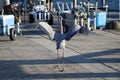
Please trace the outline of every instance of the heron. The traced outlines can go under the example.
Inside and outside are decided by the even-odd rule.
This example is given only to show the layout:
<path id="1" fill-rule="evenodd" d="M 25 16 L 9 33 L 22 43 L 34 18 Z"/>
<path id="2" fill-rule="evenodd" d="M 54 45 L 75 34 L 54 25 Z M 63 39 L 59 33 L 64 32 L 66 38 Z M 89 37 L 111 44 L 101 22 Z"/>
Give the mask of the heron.
<path id="1" fill-rule="evenodd" d="M 60 59 L 59 55 L 59 51 L 62 50 L 62 59 L 61 57 L 62 61 L 62 69 L 59 71 L 63 72 L 64 70 L 64 58 L 65 48 L 66 44 L 65 46 L 65 41 L 70 41 L 71 38 L 78 32 L 86 35 L 92 32 L 87 29 L 89 28 L 82 27 L 78 24 L 76 24 L 70 28 L 68 32 L 66 33 L 62 33 L 64 32 L 58 33 L 53 30 L 53 29 L 48 23 L 44 22 L 40 22 L 39 24 L 41 29 L 43 30 L 41 31 L 44 31 L 46 33 L 50 40 L 57 42 L 56 43 L 57 55 L 57 59 L 58 63 L 57 61 L 57 67 L 59 67 L 59 59 Z"/>
<path id="2" fill-rule="evenodd" d="M 56 67 L 59 67 L 60 59 L 59 53 L 62 49 L 62 58 L 61 56 L 62 62 L 62 69 L 58 70 L 62 72 L 64 71 L 64 61 L 65 47 L 66 46 L 65 41 L 70 41 L 73 36 L 78 32 L 84 35 L 87 35 L 93 33 L 90 31 L 89 30 L 87 27 L 80 26 L 79 23 L 78 25 L 76 21 L 74 24 L 74 26 L 70 27 L 71 28 L 67 31 L 69 32 L 63 33 L 63 30 L 61 30 L 61 33 L 59 33 L 53 30 L 53 28 L 46 22 L 39 22 L 34 24 L 37 24 L 36 27 L 37 28 L 41 29 L 48 37 L 49 39 L 56 42 L 57 57 L 57 63 Z M 25 25 L 21 25 L 21 29 L 24 29 L 25 28 Z M 62 20 L 59 22 L 61 22 L 60 25 L 62 24 Z M 27 25 L 26 26 L 31 25 L 29 24 Z M 62 25 L 61 28 L 62 29 L 63 29 Z M 22 35 L 22 32 L 21 33 Z"/>
<path id="3" fill-rule="evenodd" d="M 60 63 L 59 61 L 60 59 L 59 53 L 62 49 L 62 58 L 61 56 L 62 62 L 62 69 L 59 71 L 63 72 L 64 70 L 64 61 L 65 47 L 66 46 L 65 41 L 70 41 L 73 36 L 78 32 L 82 34 L 87 35 L 91 33 L 87 27 L 80 26 L 79 23 L 79 21 L 78 23 L 76 19 L 74 22 L 74 25 L 71 27 L 69 29 L 66 33 L 63 33 L 62 19 L 59 21 L 61 26 L 60 25 L 61 31 L 61 33 L 59 33 L 53 30 L 53 28 L 46 22 L 38 22 L 33 24 L 37 24 L 35 28 L 39 28 L 40 29 L 47 35 L 49 39 L 56 42 L 57 57 L 57 66 L 55 67 L 59 67 L 59 63 Z M 25 27 L 30 25 L 31 24 L 26 25 L 28 24 L 24 25 L 21 25 L 21 36 L 22 34 L 22 29 L 27 28 L 29 27 Z"/>

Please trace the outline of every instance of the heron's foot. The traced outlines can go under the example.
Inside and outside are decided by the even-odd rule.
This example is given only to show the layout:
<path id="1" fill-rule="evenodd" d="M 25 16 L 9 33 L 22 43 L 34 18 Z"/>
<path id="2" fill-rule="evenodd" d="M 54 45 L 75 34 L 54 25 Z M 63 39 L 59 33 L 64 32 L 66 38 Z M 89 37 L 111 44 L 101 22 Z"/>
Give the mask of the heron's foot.
<path id="1" fill-rule="evenodd" d="M 60 72 L 64 72 L 64 66 L 62 64 L 61 66 L 57 66 L 59 67 L 58 70 Z"/>
<path id="2" fill-rule="evenodd" d="M 64 72 L 64 68 L 63 67 L 59 65 L 55 65 L 54 68 L 55 69 L 59 71 L 60 72 Z"/>
<path id="3" fill-rule="evenodd" d="M 60 65 L 55 65 L 54 68 L 58 68 L 59 66 Z"/>
<path id="4" fill-rule="evenodd" d="M 60 69 L 59 72 L 64 72 L 64 68 L 62 69 Z"/>

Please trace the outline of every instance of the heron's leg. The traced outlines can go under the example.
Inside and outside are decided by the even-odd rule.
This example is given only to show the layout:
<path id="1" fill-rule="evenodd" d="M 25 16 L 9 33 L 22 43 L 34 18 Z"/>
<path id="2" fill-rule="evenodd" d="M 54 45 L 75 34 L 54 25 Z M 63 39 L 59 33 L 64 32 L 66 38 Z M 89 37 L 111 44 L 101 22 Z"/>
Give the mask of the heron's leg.
<path id="1" fill-rule="evenodd" d="M 59 49 L 57 49 L 57 66 L 56 67 L 60 66 L 59 65 Z"/>
<path id="2" fill-rule="evenodd" d="M 64 70 L 64 56 L 65 50 L 63 48 L 62 56 L 61 60 L 62 58 L 61 62 L 62 60 L 62 64 L 61 67 L 62 65 L 62 69 L 58 71 L 63 72 Z"/>
<path id="3" fill-rule="evenodd" d="M 65 50 L 63 48 L 62 57 L 62 69 L 64 72 L 64 56 Z"/>

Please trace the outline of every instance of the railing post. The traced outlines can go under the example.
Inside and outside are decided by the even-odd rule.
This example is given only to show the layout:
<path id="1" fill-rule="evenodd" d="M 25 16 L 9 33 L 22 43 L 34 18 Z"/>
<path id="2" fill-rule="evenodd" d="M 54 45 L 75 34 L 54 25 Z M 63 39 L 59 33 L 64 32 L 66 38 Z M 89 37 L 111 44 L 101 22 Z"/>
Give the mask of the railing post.
<path id="1" fill-rule="evenodd" d="M 120 3 L 119 5 L 119 21 L 120 19 Z M 119 4 L 120 2 L 120 0 L 119 0 Z"/>
<path id="2" fill-rule="evenodd" d="M 88 0 L 88 11 L 87 23 L 87 28 L 90 29 L 90 12 L 89 11 L 90 11 L 89 7 L 90 3 L 90 0 Z"/>
<path id="3" fill-rule="evenodd" d="M 94 30 L 96 30 L 96 12 L 94 12 Z"/>
<path id="4" fill-rule="evenodd" d="M 77 7 L 77 0 L 73 0 L 73 3 L 74 7 Z"/>
<path id="5" fill-rule="evenodd" d="M 64 11 L 64 3 L 62 3 L 62 11 Z"/>

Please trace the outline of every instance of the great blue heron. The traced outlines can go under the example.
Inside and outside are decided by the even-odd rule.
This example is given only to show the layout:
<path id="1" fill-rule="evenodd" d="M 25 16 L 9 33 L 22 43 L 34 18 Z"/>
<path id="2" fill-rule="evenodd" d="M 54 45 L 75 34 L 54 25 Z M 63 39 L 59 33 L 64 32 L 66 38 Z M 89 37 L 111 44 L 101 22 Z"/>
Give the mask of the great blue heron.
<path id="1" fill-rule="evenodd" d="M 37 24 L 36 28 L 38 28 L 42 30 L 42 31 L 46 33 L 46 34 L 49 38 L 51 40 L 56 42 L 57 56 L 58 62 L 57 67 L 59 64 L 59 51 L 62 50 L 62 54 L 63 66 L 62 70 L 59 71 L 64 71 L 64 55 L 65 45 L 65 41 L 69 41 L 77 32 L 81 33 L 85 35 L 91 34 L 91 30 L 90 32 L 87 27 L 82 27 L 78 24 L 76 24 L 69 29 L 68 32 L 64 33 L 58 33 L 55 31 L 53 29 L 47 22 L 41 22 L 37 23 Z M 27 25 L 22 25 L 21 27 L 22 29 L 27 28 L 25 27 L 31 25 L 29 24 Z"/>
<path id="2" fill-rule="evenodd" d="M 48 23 L 44 22 L 40 22 L 39 24 L 41 29 L 47 34 L 50 40 L 52 40 L 56 41 L 57 56 L 58 61 L 58 65 L 57 66 L 59 65 L 59 51 L 60 49 L 63 50 L 62 57 L 63 62 L 63 66 L 62 70 L 59 71 L 64 71 L 64 55 L 65 45 L 65 41 L 69 41 L 78 31 L 81 33 L 86 35 L 90 33 L 90 32 L 87 28 L 83 27 L 82 27 L 79 25 L 74 25 L 74 26 L 70 28 L 68 32 L 63 34 L 62 33 L 58 33 L 53 30 L 53 29 Z"/>

